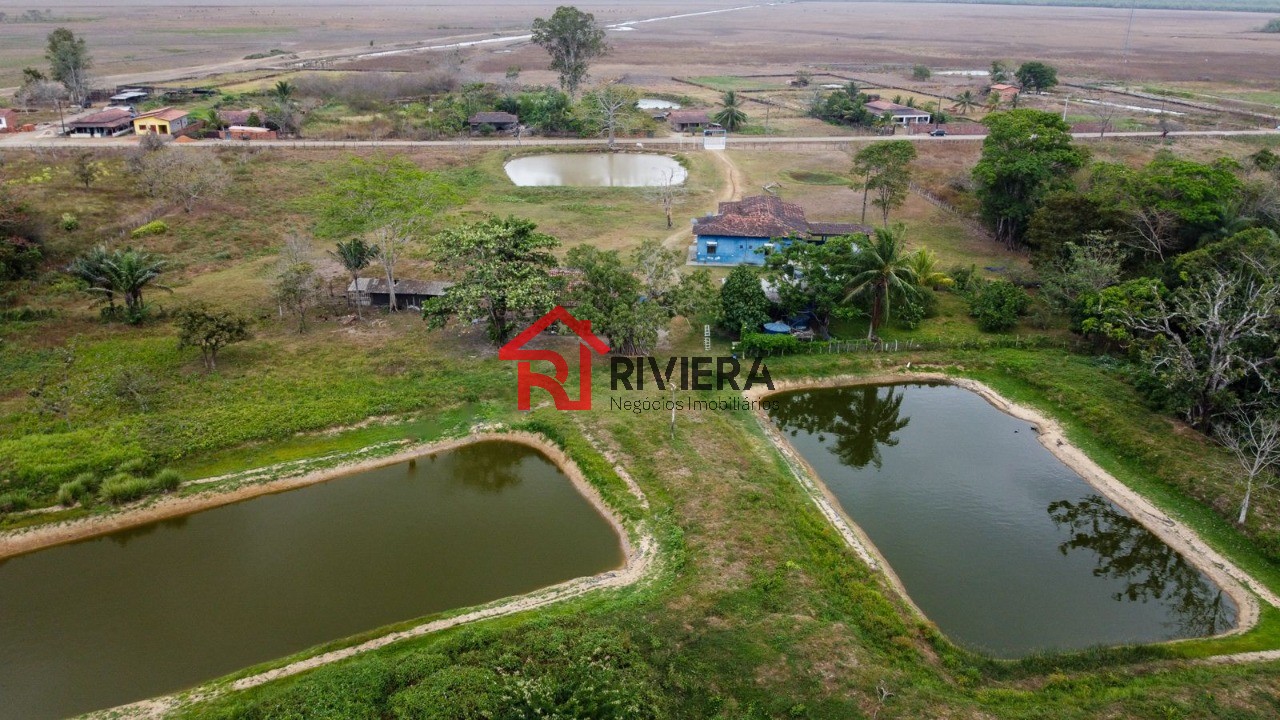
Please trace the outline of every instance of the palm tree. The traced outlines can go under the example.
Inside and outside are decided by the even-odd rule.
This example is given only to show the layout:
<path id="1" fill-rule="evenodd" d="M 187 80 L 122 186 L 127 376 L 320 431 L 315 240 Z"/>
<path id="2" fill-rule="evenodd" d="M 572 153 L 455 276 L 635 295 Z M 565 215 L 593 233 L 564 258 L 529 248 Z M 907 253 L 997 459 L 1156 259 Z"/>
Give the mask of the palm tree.
<path id="1" fill-rule="evenodd" d="M 856 296 L 869 295 L 871 299 L 871 310 L 868 340 L 878 339 L 876 331 L 890 315 L 890 306 L 892 297 L 907 298 L 917 295 L 915 274 L 903 240 L 904 227 L 900 224 L 890 228 L 876 228 L 873 237 L 859 247 L 858 262 L 860 269 L 853 277 L 845 299 L 849 301 Z"/>
<path id="2" fill-rule="evenodd" d="M 191 113 L 193 119 L 204 123 L 205 128 L 215 131 L 224 129 L 224 125 L 216 109 L 212 108 L 206 108 L 204 109 L 196 110 Z"/>
<path id="3" fill-rule="evenodd" d="M 747 115 L 741 108 L 740 102 L 735 91 L 731 90 L 724 93 L 721 104 L 722 108 L 713 116 L 713 120 L 728 131 L 736 131 L 747 123 Z"/>
<path id="4" fill-rule="evenodd" d="M 978 100 L 972 90 L 966 90 L 954 98 L 955 103 L 952 107 L 953 110 L 958 110 L 961 115 L 965 115 L 978 105 Z"/>
<path id="5" fill-rule="evenodd" d="M 277 99 L 282 103 L 287 103 L 292 97 L 296 90 L 296 86 L 291 82 L 284 80 L 280 80 L 274 85 L 273 92 Z"/>
<path id="6" fill-rule="evenodd" d="M 67 268 L 68 272 L 84 281 L 88 286 L 91 292 L 98 292 L 104 296 L 109 305 L 110 312 L 115 313 L 114 292 L 107 278 L 105 267 L 107 261 L 111 255 L 104 245 L 97 245 L 71 262 Z"/>
<path id="7" fill-rule="evenodd" d="M 937 269 L 937 254 L 925 248 L 921 248 L 908 256 L 909 265 L 915 276 L 915 281 L 918 287 L 925 287 L 936 289 L 952 286 L 955 281 L 945 273 Z"/>
<path id="8" fill-rule="evenodd" d="M 359 275 L 362 270 L 368 267 L 377 255 L 377 247 L 369 244 L 361 238 L 357 238 L 348 241 L 336 243 L 336 250 L 328 251 L 351 275 L 356 294 L 357 317 L 362 320 L 362 306 L 359 283 Z"/>
<path id="9" fill-rule="evenodd" d="M 117 293 L 124 297 L 126 313 L 131 321 L 140 320 L 143 307 L 143 290 L 149 286 L 171 291 L 168 287 L 156 282 L 166 266 L 166 261 L 144 251 L 128 248 L 116 250 L 98 257 L 96 269 L 100 282 L 91 287 L 91 291 L 107 295 L 110 300 Z"/>
<path id="10" fill-rule="evenodd" d="M 1002 98 L 999 92 L 992 91 L 988 95 L 985 102 L 985 107 L 988 112 L 994 112 L 999 109 L 1002 103 Z"/>

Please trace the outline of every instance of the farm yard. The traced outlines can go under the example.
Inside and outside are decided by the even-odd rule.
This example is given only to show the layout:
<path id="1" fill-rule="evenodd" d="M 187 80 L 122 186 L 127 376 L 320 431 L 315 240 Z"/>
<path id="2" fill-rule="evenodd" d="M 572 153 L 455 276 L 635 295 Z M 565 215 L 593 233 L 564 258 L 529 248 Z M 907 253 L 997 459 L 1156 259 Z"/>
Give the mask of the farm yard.
<path id="1" fill-rule="evenodd" d="M 1217 10 L 1139 9 L 1097 7 L 865 2 L 584 4 L 558 10 L 542 4 L 178 7 L 145 0 L 119 8 L 57 7 L 0 17 L 0 93 L 15 127 L 0 131 L 0 718 L 917 718 L 1272 718 L 1280 709 L 1280 427 L 1275 359 L 1280 353 L 1280 99 L 1273 90 L 1280 34 L 1259 32 L 1272 9 L 1252 0 L 1225 0 Z M 587 68 L 549 68 L 546 16 L 599 33 Z M 95 87 L 63 71 L 87 47 Z M 114 137 L 60 137 L 114 123 L 127 128 Z M 140 129 L 161 118 L 172 134 Z"/>

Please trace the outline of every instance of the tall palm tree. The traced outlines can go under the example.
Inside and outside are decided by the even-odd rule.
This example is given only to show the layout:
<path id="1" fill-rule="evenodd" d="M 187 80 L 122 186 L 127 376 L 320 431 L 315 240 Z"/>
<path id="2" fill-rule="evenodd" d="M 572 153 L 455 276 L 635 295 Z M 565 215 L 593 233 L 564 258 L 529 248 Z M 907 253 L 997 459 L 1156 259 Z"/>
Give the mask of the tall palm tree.
<path id="1" fill-rule="evenodd" d="M 728 131 L 736 131 L 747 123 L 747 115 L 741 108 L 741 103 L 735 91 L 729 90 L 722 95 L 722 108 L 711 118 Z"/>
<path id="2" fill-rule="evenodd" d="M 918 287 L 926 287 L 936 289 L 952 286 L 955 281 L 945 273 L 937 269 L 938 259 L 936 254 L 926 248 L 921 248 L 908 256 L 910 266 L 915 276 L 915 281 Z"/>
<path id="3" fill-rule="evenodd" d="M 281 103 L 285 103 L 291 100 L 296 90 L 296 86 L 292 83 L 286 80 L 279 80 L 275 85 L 273 89 L 274 94 Z"/>
<path id="4" fill-rule="evenodd" d="M 360 237 L 344 242 L 337 242 L 336 250 L 332 250 L 328 253 L 337 260 L 352 277 L 352 284 L 355 288 L 357 315 L 362 320 L 362 304 L 360 295 L 359 278 L 360 272 L 369 266 L 377 254 L 377 247 L 369 244 Z"/>
<path id="5" fill-rule="evenodd" d="M 978 99 L 972 90 L 966 90 L 954 98 L 953 110 L 958 110 L 961 115 L 965 115 L 978 105 Z"/>
<path id="6" fill-rule="evenodd" d="M 871 301 L 870 321 L 868 339 L 873 340 L 878 338 L 876 331 L 890 315 L 892 297 L 909 298 L 917 295 L 915 274 L 903 240 L 904 228 L 900 223 L 892 228 L 876 228 L 873 237 L 859 247 L 858 260 L 859 270 L 852 279 L 845 298 L 847 302 L 858 296 L 869 296 Z"/>

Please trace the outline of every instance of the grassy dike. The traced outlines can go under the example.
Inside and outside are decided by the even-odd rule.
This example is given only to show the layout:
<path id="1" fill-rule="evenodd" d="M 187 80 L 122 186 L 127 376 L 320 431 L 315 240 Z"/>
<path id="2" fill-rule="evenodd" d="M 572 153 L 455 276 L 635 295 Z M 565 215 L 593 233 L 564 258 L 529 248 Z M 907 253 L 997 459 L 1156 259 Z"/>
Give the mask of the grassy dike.
<path id="1" fill-rule="evenodd" d="M 978 717 L 1038 718 L 1147 717 L 1272 717 L 1279 710 L 1277 664 L 1203 665 L 1187 658 L 1277 647 L 1277 612 L 1265 612 L 1257 629 L 1238 637 L 996 662 L 954 647 L 931 626 L 916 619 L 880 577 L 861 564 L 811 504 L 749 413 L 689 412 L 679 415 L 673 439 L 667 413 L 609 410 L 606 373 L 596 373 L 596 410 L 571 416 L 544 409 L 520 416 L 494 409 L 492 414 L 541 432 L 566 449 L 597 486 L 620 488 L 610 462 L 621 463 L 645 491 L 651 508 L 622 505 L 625 518 L 644 518 L 660 540 L 662 562 L 656 579 L 640 586 L 594 594 L 538 611 L 490 620 L 397 644 L 304 674 L 192 705 L 180 713 L 185 717 L 468 717 L 457 701 L 502 708 L 579 701 L 577 712 L 608 718 L 607 708 L 627 708 L 626 717 Z M 1195 528 L 1209 543 L 1275 590 L 1277 569 L 1228 523 L 1177 488 L 1177 472 L 1191 472 L 1207 450 L 1175 435 L 1169 422 L 1142 407 L 1131 390 L 1096 362 L 1049 349 L 920 354 L 911 359 L 981 380 L 1018 402 L 1045 410 L 1104 468 Z M 769 363 L 776 378 L 883 373 L 906 356 L 785 357 Z M 253 451 L 261 457 L 291 456 L 305 448 L 265 445 Z M 386 633 L 386 628 L 301 653 L 300 657 Z M 1152 442 L 1179 450 L 1160 463 L 1149 458 Z M 333 444 L 356 443 L 366 428 L 332 436 Z M 615 492 L 605 496 L 614 508 L 623 497 Z M 493 368 L 496 377 L 515 379 L 510 371 Z M 240 678 L 282 662 L 236 673 Z"/>

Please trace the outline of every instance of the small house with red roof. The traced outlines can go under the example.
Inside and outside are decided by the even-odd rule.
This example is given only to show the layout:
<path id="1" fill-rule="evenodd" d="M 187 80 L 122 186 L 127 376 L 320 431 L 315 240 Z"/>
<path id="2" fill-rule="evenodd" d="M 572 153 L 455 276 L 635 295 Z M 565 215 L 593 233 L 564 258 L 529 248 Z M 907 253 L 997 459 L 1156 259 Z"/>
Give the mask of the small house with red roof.
<path id="1" fill-rule="evenodd" d="M 694 263 L 715 265 L 764 264 L 768 254 L 794 241 L 824 242 L 833 237 L 855 234 L 869 234 L 873 228 L 859 224 L 808 221 L 804 209 L 773 195 L 751 196 L 738 201 L 720 203 L 718 214 L 693 219 L 693 231 L 695 236 Z"/>
<path id="2" fill-rule="evenodd" d="M 132 131 L 133 112 L 127 108 L 116 108 L 112 107 L 80 118 L 68 123 L 69 134 L 74 137 L 114 137 L 127 134 Z"/>

